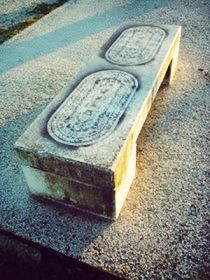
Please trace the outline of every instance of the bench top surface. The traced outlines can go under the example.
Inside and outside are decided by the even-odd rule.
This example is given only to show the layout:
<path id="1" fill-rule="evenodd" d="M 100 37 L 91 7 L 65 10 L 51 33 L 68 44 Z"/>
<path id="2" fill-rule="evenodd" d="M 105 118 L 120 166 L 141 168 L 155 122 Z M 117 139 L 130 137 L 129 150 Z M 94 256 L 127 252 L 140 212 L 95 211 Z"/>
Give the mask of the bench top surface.
<path id="1" fill-rule="evenodd" d="M 104 46 L 100 49 L 98 53 L 75 78 L 74 80 L 71 80 L 66 88 L 56 96 L 19 139 L 16 143 L 16 147 L 33 153 L 37 153 L 44 156 L 53 156 L 68 161 L 84 162 L 92 165 L 96 165 L 108 169 L 112 168 L 114 162 L 130 132 L 146 97 L 151 94 L 159 74 L 160 68 L 165 58 L 172 47 L 175 39 L 180 32 L 180 26 L 159 26 L 166 34 L 161 46 L 152 60 L 145 64 L 139 65 L 117 65 L 108 61 L 103 57 L 107 56 L 111 59 L 120 59 L 113 56 L 115 49 L 116 38 L 127 28 L 133 28 L 133 26 L 127 25 L 117 31 Z M 99 71 L 105 72 L 109 70 L 112 72 L 127 73 L 135 78 L 139 82 L 136 86 L 135 91 L 129 101 L 124 113 L 115 128 L 108 134 L 101 138 L 101 140 L 95 142 L 90 145 L 80 146 L 69 146 L 54 140 L 49 134 L 49 129 L 47 132 L 47 123 L 54 113 L 69 96 L 69 93 L 75 92 L 75 88 L 79 87 L 82 81 L 91 75 L 98 75 Z M 106 99 L 102 100 L 105 107 Z M 77 106 L 80 111 L 79 102 Z"/>

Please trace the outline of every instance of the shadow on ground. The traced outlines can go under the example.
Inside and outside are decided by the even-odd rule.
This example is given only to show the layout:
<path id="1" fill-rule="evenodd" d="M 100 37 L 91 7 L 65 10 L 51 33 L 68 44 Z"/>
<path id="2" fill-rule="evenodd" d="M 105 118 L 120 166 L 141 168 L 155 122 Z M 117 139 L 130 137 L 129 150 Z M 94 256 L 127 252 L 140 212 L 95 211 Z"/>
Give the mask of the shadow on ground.
<path id="1" fill-rule="evenodd" d="M 151 5 L 151 3 L 142 1 L 135 0 L 130 3 L 123 5 L 93 16 L 84 19 L 69 25 L 67 23 L 64 27 L 48 32 L 46 34 L 24 41 L 26 40 L 17 41 L 7 45 L 2 50 L 2 54 L 3 60 L 0 71 L 0 74 L 7 71 L 12 68 L 25 63 L 32 60 L 56 51 L 59 49 L 69 45 L 87 37 L 93 35 L 106 29 L 122 23 L 129 20 L 134 17 L 139 16 L 152 10 L 168 4 L 171 0 L 163 0 L 157 4 Z M 17 56 L 17 52 L 18 54 L 24 53 L 21 57 Z"/>
<path id="2" fill-rule="evenodd" d="M 7 18 L 13 18 L 15 19 L 19 14 L 26 14 L 26 15 L 25 19 L 19 22 L 17 22 L 14 20 L 15 24 L 10 25 L 7 27 L 3 25 L 1 27 L 1 23 L 0 24 L 0 44 L 1 44 L 20 32 L 27 27 L 36 22 L 41 18 L 55 9 L 67 2 L 69 0 L 57 0 L 56 2 L 49 4 L 51 3 L 42 3 L 30 8 L 24 8 L 2 16 L 1 22 L 2 22 L 4 21 L 4 17 Z"/>
<path id="3" fill-rule="evenodd" d="M 99 270 L 89 266 L 82 263 L 77 262 L 69 258 L 65 258 L 61 255 L 56 255 L 51 251 L 42 251 L 21 242 L 17 240 L 11 239 L 7 236 L 1 233 L 0 234 L 0 278 L 6 280 L 29 280 L 27 279 L 34 280 L 87 280 L 85 279 L 93 280 L 97 279 L 104 280 L 118 280 L 122 279 L 115 276 L 105 272 Z"/>

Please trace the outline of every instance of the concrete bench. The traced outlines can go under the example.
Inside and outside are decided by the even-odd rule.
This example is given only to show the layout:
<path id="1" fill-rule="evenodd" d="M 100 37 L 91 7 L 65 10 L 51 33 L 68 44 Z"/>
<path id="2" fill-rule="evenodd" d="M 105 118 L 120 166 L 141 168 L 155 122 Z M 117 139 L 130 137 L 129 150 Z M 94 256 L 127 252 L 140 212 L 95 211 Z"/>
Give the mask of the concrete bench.
<path id="1" fill-rule="evenodd" d="M 57 95 L 17 141 L 15 147 L 22 163 L 22 167 L 25 177 L 30 189 L 33 194 L 106 217 L 115 220 L 119 214 L 135 175 L 136 157 L 136 141 L 158 90 L 168 70 L 169 76 L 169 84 L 172 82 L 177 62 L 181 31 L 181 26 L 153 26 L 136 24 L 124 26 L 117 30 L 98 52 L 90 62 L 61 93 Z"/>

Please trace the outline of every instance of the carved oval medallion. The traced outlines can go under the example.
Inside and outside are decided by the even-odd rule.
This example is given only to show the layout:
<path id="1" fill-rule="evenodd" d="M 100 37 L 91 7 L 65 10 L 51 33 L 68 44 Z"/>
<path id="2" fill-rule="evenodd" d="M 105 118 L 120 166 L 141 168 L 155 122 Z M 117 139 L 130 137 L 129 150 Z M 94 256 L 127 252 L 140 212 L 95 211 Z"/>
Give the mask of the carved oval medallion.
<path id="1" fill-rule="evenodd" d="M 165 31 L 159 27 L 151 26 L 138 26 L 125 29 L 121 34 L 111 46 L 106 53 L 105 56 L 108 61 L 115 64 L 122 65 L 135 65 L 144 64 L 150 61 L 154 57 L 161 45 L 166 35 Z"/>
<path id="2" fill-rule="evenodd" d="M 138 86 L 138 82 L 134 76 L 126 72 L 115 70 L 107 70 L 94 73 L 84 78 L 65 100 L 48 121 L 47 128 L 49 133 L 52 138 L 61 143 L 74 146 L 79 146 L 92 144 L 106 137 L 114 130 L 120 118 L 123 114 Z"/>

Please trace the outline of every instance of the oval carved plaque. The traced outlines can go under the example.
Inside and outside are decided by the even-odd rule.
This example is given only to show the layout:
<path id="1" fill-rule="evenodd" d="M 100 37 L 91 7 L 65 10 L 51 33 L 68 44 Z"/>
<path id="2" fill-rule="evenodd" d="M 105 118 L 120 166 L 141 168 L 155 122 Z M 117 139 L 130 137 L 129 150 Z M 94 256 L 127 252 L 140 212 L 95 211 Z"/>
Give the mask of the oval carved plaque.
<path id="1" fill-rule="evenodd" d="M 55 140 L 61 143 L 74 146 L 80 146 L 92 144 L 106 137 L 112 133 L 128 105 L 138 86 L 138 82 L 134 76 L 126 72 L 115 70 L 106 70 L 91 74 L 82 80 L 79 84 L 70 94 L 51 117 L 48 122 L 47 127 L 50 136 Z"/>
<path id="2" fill-rule="evenodd" d="M 106 58 L 109 62 L 120 65 L 137 65 L 144 64 L 150 61 L 154 57 L 161 45 L 167 33 L 162 29 L 158 27 L 152 26 L 138 26 L 132 27 L 124 30 L 107 51 L 105 55 Z"/>

